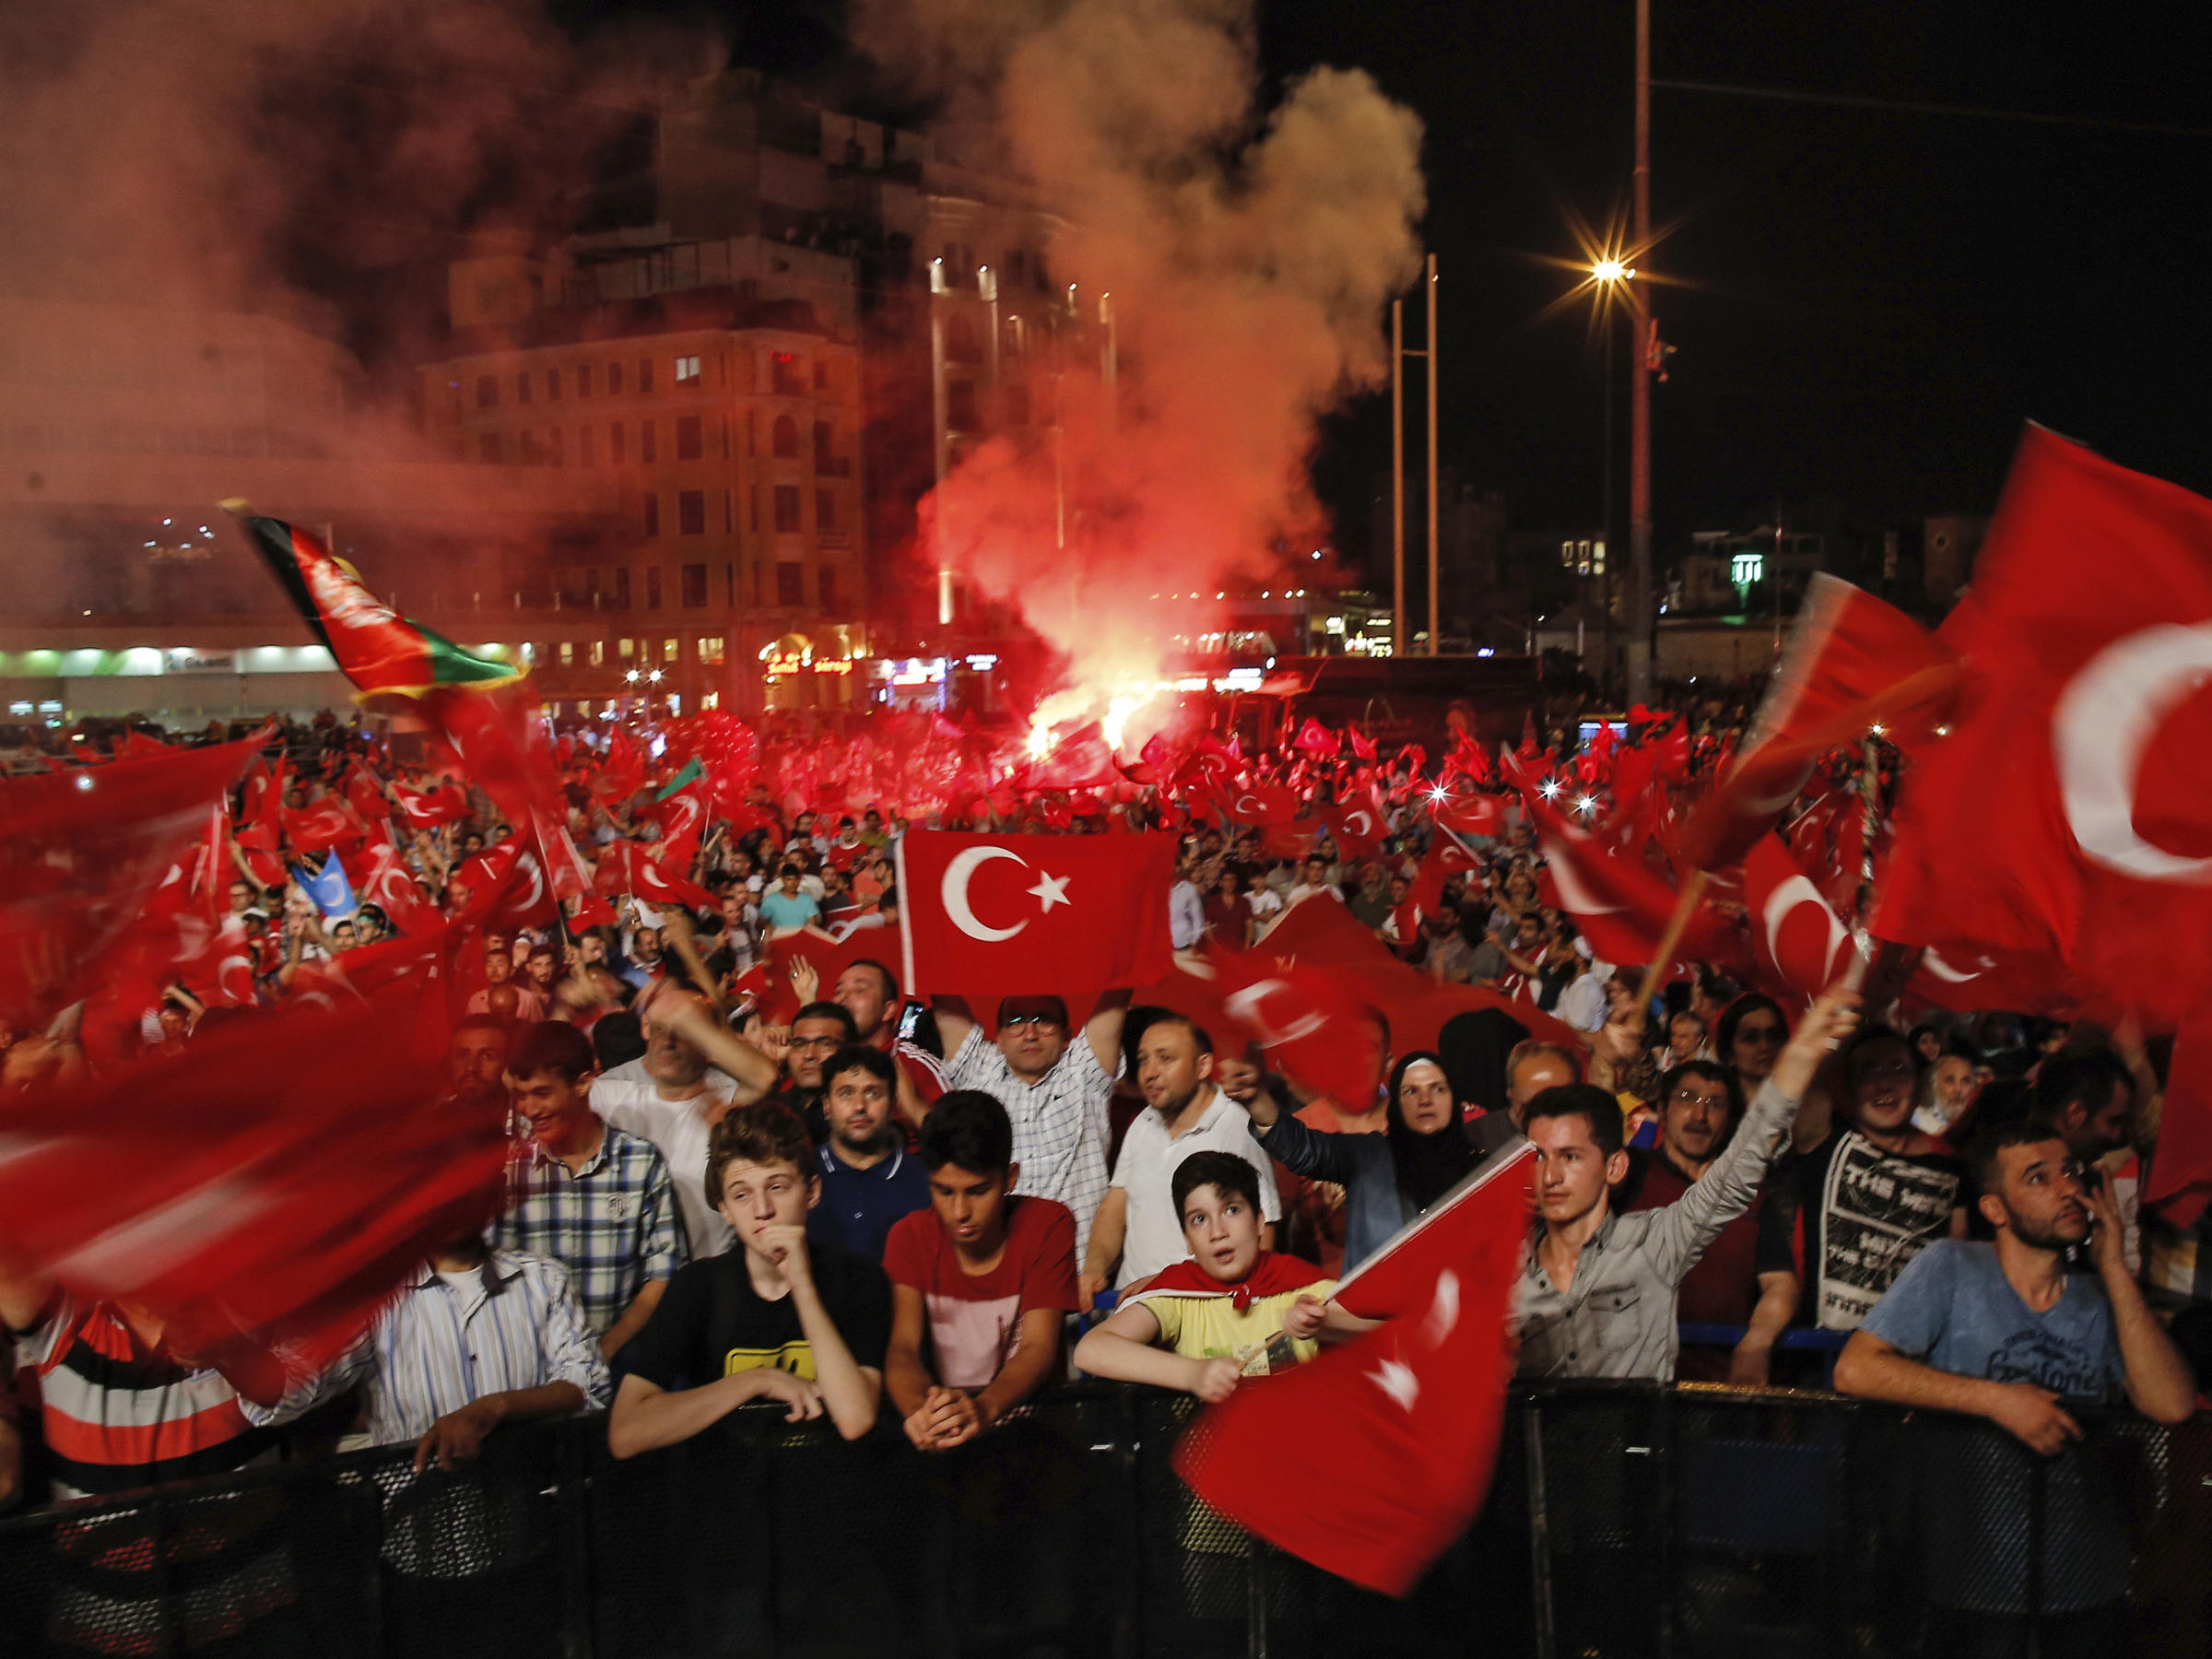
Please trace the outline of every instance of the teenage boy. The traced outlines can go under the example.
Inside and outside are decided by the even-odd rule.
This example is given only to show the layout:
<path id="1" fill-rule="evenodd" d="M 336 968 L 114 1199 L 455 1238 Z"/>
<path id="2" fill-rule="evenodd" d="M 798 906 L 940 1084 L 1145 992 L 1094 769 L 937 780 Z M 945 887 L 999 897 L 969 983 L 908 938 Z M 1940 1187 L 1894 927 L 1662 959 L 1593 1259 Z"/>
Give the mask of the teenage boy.
<path id="1" fill-rule="evenodd" d="M 1319 1339 L 1344 1340 L 1378 1324 L 1351 1315 L 1330 1300 L 1335 1285 L 1305 1262 L 1262 1249 L 1259 1181 L 1253 1165 L 1235 1154 L 1209 1149 L 1190 1155 L 1173 1172 L 1172 1195 L 1192 1258 L 1162 1271 L 1144 1292 L 1088 1334 L 1075 1350 L 1076 1366 L 1089 1374 L 1106 1379 L 1148 1382 L 1218 1403 L 1233 1392 L 1241 1377 L 1271 1374 L 1313 1358 Z"/>
<path id="2" fill-rule="evenodd" d="M 806 1240 L 806 1218 L 821 1194 L 804 1126 L 782 1108 L 763 1104 L 734 1109 L 714 1126 L 704 1176 L 709 1194 L 735 1234 L 739 1248 L 688 1265 L 676 1275 L 652 1323 L 633 1344 L 608 1424 L 610 1450 L 618 1458 L 687 1440 L 748 1401 L 770 1398 L 785 1404 L 788 1421 L 828 1415 L 848 1441 L 866 1433 L 877 1418 L 890 1307 L 888 1281 L 877 1264 Z"/>
<path id="3" fill-rule="evenodd" d="M 893 1313 L 884 1381 L 912 1443 L 924 1452 L 948 1449 L 978 1437 L 1058 1371 L 1064 1315 L 1077 1310 L 1073 1216 L 1051 1198 L 1013 1195 L 1020 1171 L 1012 1159 L 1012 1126 L 1006 1110 L 994 1097 L 978 1090 L 954 1090 L 941 1097 L 922 1127 L 920 1159 L 927 1172 L 930 1207 L 905 1217 L 891 1228 L 882 1259 L 892 1284 Z"/>

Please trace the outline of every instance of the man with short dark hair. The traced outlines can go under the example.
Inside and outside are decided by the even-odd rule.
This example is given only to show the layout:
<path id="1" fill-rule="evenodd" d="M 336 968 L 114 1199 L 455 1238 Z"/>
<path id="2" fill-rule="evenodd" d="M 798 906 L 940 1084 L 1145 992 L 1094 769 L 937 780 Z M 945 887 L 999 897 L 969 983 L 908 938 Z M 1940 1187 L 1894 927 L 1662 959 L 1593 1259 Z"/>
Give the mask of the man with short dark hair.
<path id="1" fill-rule="evenodd" d="M 831 988 L 829 999 L 844 1007 L 853 1022 L 856 1041 L 888 1053 L 898 1064 L 901 1080 L 898 1101 L 900 1117 L 916 1125 L 947 1087 L 941 1062 L 925 1049 L 898 1034 L 900 994 L 897 979 L 885 965 L 871 959 L 857 959 L 845 965 Z"/>
<path id="2" fill-rule="evenodd" d="M 981 1089 L 1003 1102 L 1014 1128 L 1014 1161 L 1020 1169 L 1020 1191 L 1061 1201 L 1076 1218 L 1079 1259 L 1108 1183 L 1109 1099 L 1123 1067 L 1121 1041 L 1126 1006 L 1102 1000 L 1087 1023 L 1080 1042 L 1071 1043 L 1067 1006 L 1057 995 L 1006 997 L 999 1006 L 996 1043 L 992 1043 L 962 1005 L 941 997 L 935 1006 L 941 1034 L 949 1050 L 945 1072 L 952 1088 Z"/>
<path id="3" fill-rule="evenodd" d="M 1206 1030 L 1182 1015 L 1162 1014 L 1145 1026 L 1136 1049 L 1138 1081 L 1148 1108 L 1126 1129 L 1109 1186 L 1089 1231 L 1080 1284 L 1085 1309 L 1103 1290 L 1118 1257 L 1117 1288 L 1149 1277 L 1185 1257 L 1189 1251 L 1171 1189 L 1176 1169 L 1187 1158 L 1202 1150 L 1218 1150 L 1242 1158 L 1254 1167 L 1263 1225 L 1262 1248 L 1271 1248 L 1280 1208 L 1271 1159 L 1252 1136 L 1245 1111 L 1215 1087 L 1213 1045 Z"/>
<path id="4" fill-rule="evenodd" d="M 856 1042 L 856 1029 L 852 1016 L 839 1003 L 814 1000 L 801 1007 L 792 1021 L 784 1062 L 784 1085 L 768 1099 L 798 1114 L 818 1146 L 828 1139 L 829 1131 L 820 1102 L 824 1087 L 823 1066 L 831 1054 Z"/>
<path id="5" fill-rule="evenodd" d="M 597 1063 L 589 1039 L 567 1022 L 545 1021 L 527 1029 L 508 1068 L 514 1107 L 529 1134 L 510 1152 L 507 1174 L 507 1209 L 493 1225 L 492 1241 L 502 1249 L 551 1258 L 568 1268 L 588 1327 L 610 1359 L 644 1326 L 688 1253 L 666 1165 L 650 1142 L 630 1135 L 594 1116 L 590 1100 Z"/>
<path id="6" fill-rule="evenodd" d="M 505 1077 L 512 1032 L 510 1021 L 487 1014 L 466 1016 L 456 1023 L 448 1043 L 447 1070 L 454 1100 L 463 1105 L 488 1106 L 502 1101 L 506 1093 Z"/>
<path id="7" fill-rule="evenodd" d="M 884 1251 L 884 1265 L 892 1282 L 893 1311 L 885 1382 L 912 1443 L 923 1451 L 944 1451 L 982 1434 L 1058 1371 L 1064 1317 L 1077 1309 L 1074 1221 L 1065 1206 L 1050 1199 L 1013 1195 L 1019 1171 L 1012 1159 L 1012 1128 L 1002 1105 L 979 1090 L 955 1090 L 942 1098 L 923 1128 L 920 1161 L 926 1167 L 929 1206 L 895 1223 Z"/>
<path id="8" fill-rule="evenodd" d="M 821 1108 L 829 1134 L 814 1148 L 822 1187 L 822 1201 L 808 1213 L 809 1239 L 830 1242 L 870 1260 L 881 1261 L 888 1234 L 900 1218 L 927 1206 L 930 1193 L 922 1163 L 907 1154 L 903 1137 L 890 1121 L 897 1073 L 891 1056 L 875 1048 L 853 1044 L 839 1049 L 822 1067 Z"/>
<path id="9" fill-rule="evenodd" d="M 1801 1288 L 1794 1255 L 1794 1208 L 1786 1191 L 1761 1189 L 1747 1210 L 1728 1222 L 1680 1284 L 1677 1309 L 1680 1324 L 1744 1327 L 1744 1335 L 1733 1347 L 1683 1347 L 1677 1358 L 1676 1380 L 1729 1382 L 1738 1386 L 1766 1386 L 1774 1342 L 1794 1314 Z M 1742 1096 L 1727 1069 L 1712 1061 L 1689 1060 L 1671 1067 L 1660 1081 L 1659 1145 L 1647 1154 L 1630 1150 L 1631 1174 L 1615 1198 L 1624 1214 L 1656 1209 L 1677 1202 L 1712 1169 L 1743 1114 Z"/>
<path id="10" fill-rule="evenodd" d="M 1732 1141 L 1682 1198 L 1664 1207 L 1624 1216 L 1612 1208 L 1609 1189 L 1627 1175 L 1621 1109 L 1616 1097 L 1591 1084 L 1555 1086 L 1532 1099 L 1525 1109 L 1526 1135 L 1535 1149 L 1536 1232 L 1515 1292 L 1514 1324 L 1521 1344 L 1517 1372 L 1523 1377 L 1673 1379 L 1677 1352 L 1677 1296 L 1680 1283 L 1725 1225 L 1749 1206 L 1764 1175 L 1787 1141 L 1791 1121 L 1820 1063 L 1856 1022 L 1856 993 L 1832 989 L 1817 1003 L 1749 1108 Z"/>
<path id="11" fill-rule="evenodd" d="M 2069 1406 L 2100 1405 L 2119 1387 L 2139 1412 L 2164 1424 L 2186 1422 L 2194 1409 L 2196 1382 L 2125 1265 L 2118 1210 L 2106 1182 L 2080 1167 L 2062 1137 L 2032 1118 L 1992 1127 L 1972 1147 L 1981 1213 L 1995 1230 L 1994 1243 L 1937 1239 L 1912 1259 L 1848 1340 L 1834 1372 L 1839 1391 L 1914 1407 L 1984 1417 L 2054 1464 L 2045 1475 L 2044 1561 L 2031 1564 L 2017 1518 L 2029 1508 L 2028 1468 L 1976 1456 L 1937 1465 L 1927 1488 L 1932 1500 L 1955 1500 L 1948 1524 L 1973 1532 L 1960 1546 L 1975 1565 L 1971 1585 L 1936 1583 L 1931 1599 L 1949 1610 L 1948 1652 L 2116 1655 L 2125 1650 L 2129 1542 L 2086 1517 L 2123 1512 L 2117 1493 L 2084 1496 L 2105 1478 L 2091 1457 L 2074 1449 L 2083 1431 Z M 2068 1273 L 2067 1253 L 2087 1242 L 2091 1273 Z"/>

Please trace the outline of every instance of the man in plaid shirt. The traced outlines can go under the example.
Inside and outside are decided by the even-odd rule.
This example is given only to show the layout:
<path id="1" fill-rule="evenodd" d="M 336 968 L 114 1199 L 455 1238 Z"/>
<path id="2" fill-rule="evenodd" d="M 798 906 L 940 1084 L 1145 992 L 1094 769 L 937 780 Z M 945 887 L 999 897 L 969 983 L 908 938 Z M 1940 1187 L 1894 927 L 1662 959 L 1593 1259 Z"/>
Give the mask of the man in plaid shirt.
<path id="1" fill-rule="evenodd" d="M 689 1259 L 666 1164 L 653 1145 L 602 1123 L 590 1110 L 590 1090 L 597 1070 L 591 1042 L 577 1027 L 547 1020 L 527 1029 L 507 1070 L 516 1112 L 529 1132 L 511 1151 L 507 1174 L 507 1209 L 493 1228 L 493 1243 L 503 1249 L 551 1257 L 566 1266 L 590 1329 L 609 1359 L 646 1324 L 674 1273 Z"/>

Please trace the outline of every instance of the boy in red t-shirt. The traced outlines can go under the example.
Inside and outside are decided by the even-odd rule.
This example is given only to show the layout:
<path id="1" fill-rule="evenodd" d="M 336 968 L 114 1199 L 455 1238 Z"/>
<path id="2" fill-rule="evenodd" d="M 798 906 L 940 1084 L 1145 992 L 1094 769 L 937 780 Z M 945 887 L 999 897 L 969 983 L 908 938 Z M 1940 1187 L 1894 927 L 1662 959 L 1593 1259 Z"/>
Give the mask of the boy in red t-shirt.
<path id="1" fill-rule="evenodd" d="M 921 1127 L 920 1155 L 928 1176 L 933 1208 L 907 1215 L 891 1227 L 882 1264 L 892 1282 L 893 1318 L 885 1367 L 885 1383 L 913 1444 L 923 1451 L 948 1450 L 978 1436 L 1058 1372 L 1064 1317 L 1077 1309 L 1074 1218 L 1065 1206 L 1046 1198 L 1011 1194 L 1020 1171 L 1011 1160 L 1012 1131 L 1006 1112 L 996 1098 L 978 1090 L 953 1090 L 939 1098 Z"/>

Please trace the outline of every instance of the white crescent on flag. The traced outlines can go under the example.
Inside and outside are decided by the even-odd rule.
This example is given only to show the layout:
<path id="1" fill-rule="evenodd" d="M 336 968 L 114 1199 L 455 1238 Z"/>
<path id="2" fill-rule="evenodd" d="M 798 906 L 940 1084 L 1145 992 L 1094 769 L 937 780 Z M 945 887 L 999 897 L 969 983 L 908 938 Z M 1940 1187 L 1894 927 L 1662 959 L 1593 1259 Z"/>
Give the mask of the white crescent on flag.
<path id="1" fill-rule="evenodd" d="M 1006 848 L 990 846 L 966 848 L 949 862 L 941 884 L 941 898 L 947 915 L 960 932 L 982 943 L 1003 942 L 1018 935 L 1029 924 L 1027 918 L 1008 928 L 994 928 L 981 922 L 973 912 L 968 888 L 975 872 L 983 863 L 1007 859 L 1027 869 L 1026 861 Z"/>
<path id="2" fill-rule="evenodd" d="M 2053 757 L 2066 818 L 2084 855 L 2109 869 L 2139 879 L 2194 884 L 2212 883 L 2212 858 L 2190 858 L 2157 847 L 2136 833 L 2134 816 L 2143 757 L 2164 717 L 2212 678 L 2212 622 L 2190 626 L 2160 624 L 2124 636 L 2094 655 L 2064 688 L 2053 708 L 2052 724 Z"/>

